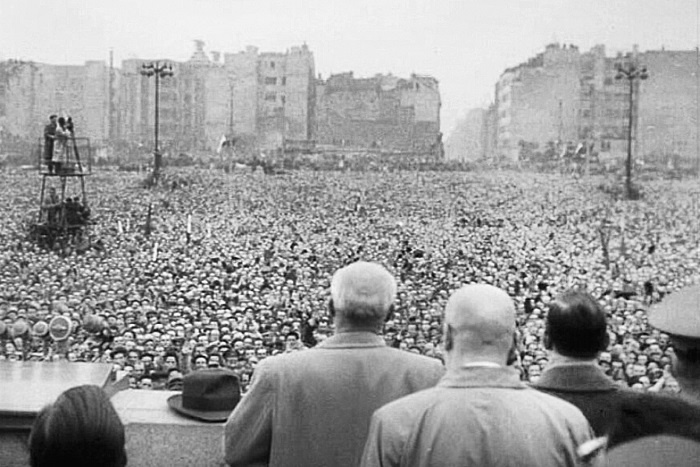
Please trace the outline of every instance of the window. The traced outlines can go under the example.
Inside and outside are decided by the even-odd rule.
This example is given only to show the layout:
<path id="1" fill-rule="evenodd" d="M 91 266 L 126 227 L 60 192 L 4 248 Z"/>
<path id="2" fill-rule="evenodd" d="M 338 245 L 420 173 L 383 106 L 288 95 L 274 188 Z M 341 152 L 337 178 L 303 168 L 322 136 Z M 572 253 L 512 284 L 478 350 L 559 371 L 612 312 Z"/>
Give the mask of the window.
<path id="1" fill-rule="evenodd" d="M 276 98 L 277 96 L 275 92 L 267 92 L 265 95 L 265 100 L 268 101 L 276 101 Z"/>
<path id="2" fill-rule="evenodd" d="M 277 83 L 277 78 L 275 77 L 266 77 L 265 80 L 265 84 L 268 85 L 276 85 Z"/>
<path id="3" fill-rule="evenodd" d="M 273 61 L 270 62 L 270 66 L 273 70 L 275 67 L 275 62 Z"/>
<path id="4" fill-rule="evenodd" d="M 282 95 L 281 98 L 281 103 L 284 105 L 286 102 L 286 96 Z"/>
<path id="5" fill-rule="evenodd" d="M 282 77 L 281 80 L 281 85 L 284 85 L 282 86 L 286 85 L 286 77 Z"/>

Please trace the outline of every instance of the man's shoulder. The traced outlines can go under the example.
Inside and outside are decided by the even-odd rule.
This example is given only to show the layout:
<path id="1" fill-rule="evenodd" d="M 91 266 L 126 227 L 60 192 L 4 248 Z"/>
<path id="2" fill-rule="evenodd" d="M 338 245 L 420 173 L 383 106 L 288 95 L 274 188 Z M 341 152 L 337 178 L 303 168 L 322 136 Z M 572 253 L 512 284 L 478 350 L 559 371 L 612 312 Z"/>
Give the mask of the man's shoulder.
<path id="1" fill-rule="evenodd" d="M 271 356 L 263 360 L 257 367 L 262 368 L 267 371 L 275 372 L 286 371 L 298 371 L 305 368 L 314 368 L 314 362 L 320 362 L 329 359 L 329 354 L 319 347 L 313 347 L 313 348 Z"/>
<path id="2" fill-rule="evenodd" d="M 313 357 L 314 349 L 310 349 L 308 350 L 278 354 L 266 358 L 258 364 L 258 368 L 262 368 L 272 370 L 279 368 L 286 368 L 290 365 L 294 365 L 298 364 L 303 365 L 307 364 L 308 360 Z"/>
<path id="3" fill-rule="evenodd" d="M 574 414 L 584 416 L 577 406 L 566 400 L 555 395 L 544 392 L 532 387 L 527 387 L 525 391 L 526 396 L 533 405 L 550 409 L 554 412 L 564 415 Z"/>
<path id="4" fill-rule="evenodd" d="M 315 347 L 301 351 L 277 355 L 269 357 L 260 363 L 265 364 L 266 368 L 275 368 L 280 367 L 285 368 L 296 365 L 307 366 L 310 361 L 319 360 L 341 358 L 336 354 L 329 353 L 327 348 L 319 347 Z M 389 347 L 373 347 L 369 349 L 380 352 L 383 356 L 383 360 L 392 365 L 402 365 L 419 370 L 444 368 L 440 360 L 423 355 L 419 355 Z M 344 354 L 354 354 L 361 355 L 369 348 L 345 348 L 341 349 L 332 349 Z"/>
<path id="5" fill-rule="evenodd" d="M 332 379 L 340 373 L 346 375 L 363 369 L 371 374 L 378 375 L 385 374 L 392 377 L 397 384 L 417 390 L 434 385 L 443 377 L 445 370 L 441 362 L 432 358 L 388 348 L 374 348 L 380 352 L 369 355 L 364 349 L 334 349 L 333 353 L 323 348 L 313 348 L 307 350 L 269 357 L 264 360 L 256 367 L 255 374 L 261 379 L 268 382 L 282 380 L 287 381 L 300 380 L 301 375 Z"/>
<path id="6" fill-rule="evenodd" d="M 593 391 L 598 392 L 605 391 L 614 393 L 621 389 L 599 368 L 592 365 L 557 365 L 545 369 L 537 382 L 532 384 L 533 388 L 549 392 L 588 392 Z"/>
<path id="7" fill-rule="evenodd" d="M 409 413 L 418 414 L 445 400 L 444 388 L 438 385 L 434 387 L 429 388 L 416 392 L 393 401 L 387 404 L 377 411 L 380 416 L 390 418 L 402 413 Z M 571 415 L 578 416 L 583 420 L 585 419 L 579 409 L 574 405 L 560 398 L 541 392 L 529 387 L 522 389 L 512 389 L 526 398 L 531 406 L 545 408 L 563 416 L 567 417 Z"/>
<path id="8" fill-rule="evenodd" d="M 437 386 L 418 391 L 387 403 L 376 411 L 376 416 L 381 419 L 397 419 L 409 417 L 419 417 L 432 406 L 442 400 L 441 394 L 443 389 Z"/>
<path id="9" fill-rule="evenodd" d="M 668 434 L 693 438 L 700 441 L 700 403 L 671 394 L 645 393 L 638 393 L 637 397 L 627 399 L 620 402 L 617 418 L 614 429 L 610 435 L 610 445 L 612 446 L 631 439 L 639 438 L 653 434 Z"/>
<path id="10" fill-rule="evenodd" d="M 399 361 L 401 361 L 411 365 L 415 365 L 421 368 L 430 367 L 438 368 L 443 366 L 441 361 L 435 358 L 404 351 L 391 347 L 385 347 L 385 352 L 390 356 Z"/>

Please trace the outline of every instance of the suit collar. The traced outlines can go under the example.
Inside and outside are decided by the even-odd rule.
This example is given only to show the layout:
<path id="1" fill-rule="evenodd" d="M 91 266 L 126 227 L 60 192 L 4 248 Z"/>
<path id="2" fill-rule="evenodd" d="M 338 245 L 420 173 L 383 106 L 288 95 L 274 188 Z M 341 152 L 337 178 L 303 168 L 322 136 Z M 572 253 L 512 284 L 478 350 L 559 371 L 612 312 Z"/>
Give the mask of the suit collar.
<path id="1" fill-rule="evenodd" d="M 481 367 L 464 367 L 457 370 L 451 370 L 442 378 L 438 384 L 441 387 L 458 387 L 467 388 L 490 387 L 521 389 L 528 388 L 525 384 L 520 381 L 518 372 L 511 368 L 503 367 L 495 368 Z"/>
<path id="2" fill-rule="evenodd" d="M 330 337 L 317 346 L 315 348 L 347 348 L 370 347 L 382 347 L 386 346 L 385 340 L 380 336 L 374 333 L 368 332 L 343 332 Z"/>
<path id="3" fill-rule="evenodd" d="M 609 391 L 618 389 L 614 382 L 607 376 L 599 366 L 593 363 L 589 365 L 561 363 L 547 368 L 542 372 L 541 378 L 533 386 L 537 388 L 577 392 L 600 391 Z"/>

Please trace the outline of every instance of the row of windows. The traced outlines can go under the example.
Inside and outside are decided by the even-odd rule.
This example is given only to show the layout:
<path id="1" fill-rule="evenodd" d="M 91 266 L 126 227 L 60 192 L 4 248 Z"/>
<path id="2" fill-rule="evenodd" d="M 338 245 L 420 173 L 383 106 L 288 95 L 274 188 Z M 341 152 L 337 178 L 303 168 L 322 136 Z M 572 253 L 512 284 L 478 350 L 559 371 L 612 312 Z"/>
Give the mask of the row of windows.
<path id="1" fill-rule="evenodd" d="M 605 117 L 610 118 L 629 118 L 629 109 L 605 109 L 603 113 Z M 579 116 L 586 118 L 590 118 L 592 115 L 592 111 L 589 109 L 579 109 L 578 112 Z M 600 112 L 597 113 L 600 114 Z"/>
<path id="2" fill-rule="evenodd" d="M 277 93 L 275 92 L 269 92 L 265 93 L 265 100 L 271 102 L 276 102 L 277 100 Z M 285 95 L 281 95 L 280 98 L 280 102 L 283 104 L 287 103 L 286 102 L 286 97 Z"/>
<path id="3" fill-rule="evenodd" d="M 277 78 L 275 77 L 266 77 L 264 83 L 265 81 L 265 85 L 277 85 Z M 286 77 L 282 77 L 280 80 L 280 84 L 283 86 L 286 85 Z"/>

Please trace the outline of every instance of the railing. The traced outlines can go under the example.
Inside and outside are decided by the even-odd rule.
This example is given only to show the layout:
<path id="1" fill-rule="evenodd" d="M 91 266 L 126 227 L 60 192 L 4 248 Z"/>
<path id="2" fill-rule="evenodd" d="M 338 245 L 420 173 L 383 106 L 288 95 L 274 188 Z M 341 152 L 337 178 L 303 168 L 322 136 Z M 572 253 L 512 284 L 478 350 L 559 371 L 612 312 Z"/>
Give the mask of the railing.
<path id="1" fill-rule="evenodd" d="M 37 141 L 40 150 L 36 152 L 37 156 L 36 164 L 38 169 L 42 175 L 78 176 L 91 174 L 92 166 L 92 153 L 89 138 L 83 138 L 70 137 L 61 139 L 49 140 L 41 138 Z"/>

